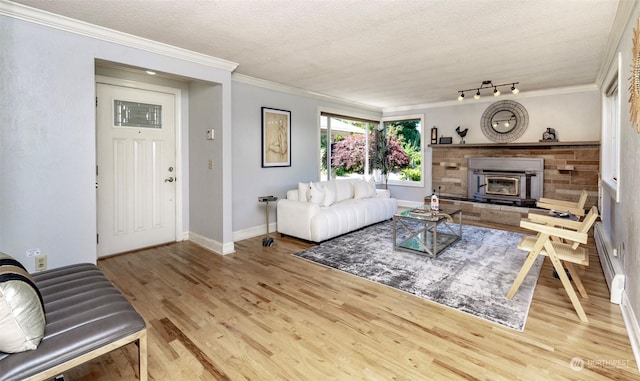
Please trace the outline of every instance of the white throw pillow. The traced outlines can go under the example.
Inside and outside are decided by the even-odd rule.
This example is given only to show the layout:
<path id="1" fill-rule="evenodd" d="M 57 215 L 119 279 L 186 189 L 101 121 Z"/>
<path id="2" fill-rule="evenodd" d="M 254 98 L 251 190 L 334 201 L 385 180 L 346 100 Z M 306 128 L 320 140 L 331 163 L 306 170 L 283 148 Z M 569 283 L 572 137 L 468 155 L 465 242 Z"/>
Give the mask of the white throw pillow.
<path id="1" fill-rule="evenodd" d="M 322 205 L 324 201 L 325 197 L 325 192 L 324 188 L 321 184 L 317 183 L 310 183 L 309 186 L 310 186 L 309 199 L 308 201 L 315 204 Z"/>
<path id="2" fill-rule="evenodd" d="M 353 191 L 351 181 L 347 180 L 335 180 L 336 196 L 336 203 L 344 200 L 353 198 Z"/>
<path id="3" fill-rule="evenodd" d="M 322 204 L 322 206 L 326 207 L 330 206 L 334 203 L 335 203 L 336 198 L 336 194 L 332 187 L 326 185 L 325 183 L 324 192 L 324 200 Z"/>
<path id="4" fill-rule="evenodd" d="M 367 182 L 363 181 L 358 181 L 353 183 L 354 193 L 354 199 L 357 199 L 370 198 L 370 190 L 368 185 Z"/>
<path id="5" fill-rule="evenodd" d="M 308 197 L 310 188 L 310 184 L 308 183 L 298 183 L 298 201 L 307 202 L 308 202 Z"/>
<path id="6" fill-rule="evenodd" d="M 369 191 L 369 197 L 373 198 L 377 197 L 376 186 L 375 179 L 372 177 L 366 181 Z"/>

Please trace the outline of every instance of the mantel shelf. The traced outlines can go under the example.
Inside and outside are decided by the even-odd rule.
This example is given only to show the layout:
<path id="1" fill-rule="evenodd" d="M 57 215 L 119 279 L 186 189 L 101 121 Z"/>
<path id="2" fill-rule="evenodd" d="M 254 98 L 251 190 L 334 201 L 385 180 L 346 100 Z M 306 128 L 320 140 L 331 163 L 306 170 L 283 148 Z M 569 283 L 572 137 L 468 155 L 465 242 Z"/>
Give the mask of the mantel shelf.
<path id="1" fill-rule="evenodd" d="M 551 147 L 574 146 L 583 146 L 587 147 L 600 146 L 600 141 L 584 141 L 582 142 L 530 142 L 508 143 L 491 143 L 469 144 L 430 144 L 429 147 L 436 149 L 459 148 L 514 148 L 537 147 Z"/>

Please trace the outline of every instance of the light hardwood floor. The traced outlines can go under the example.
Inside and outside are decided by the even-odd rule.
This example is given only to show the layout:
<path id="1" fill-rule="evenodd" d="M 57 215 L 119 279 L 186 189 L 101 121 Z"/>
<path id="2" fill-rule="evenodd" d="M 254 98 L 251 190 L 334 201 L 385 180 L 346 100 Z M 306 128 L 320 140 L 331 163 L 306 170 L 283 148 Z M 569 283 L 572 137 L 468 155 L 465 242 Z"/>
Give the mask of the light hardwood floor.
<path id="1" fill-rule="evenodd" d="M 553 278 L 551 266 L 547 258 L 538 281 L 525 330 L 521 333 L 401 292 L 293 257 L 292 253 L 311 246 L 298 240 L 276 236 L 275 247 L 262 247 L 261 236 L 236 243 L 236 253 L 222 257 L 189 242 L 176 243 L 100 260 L 98 265 L 146 319 L 148 328 L 149 374 L 151 380 L 445 380 L 458 379 L 481 380 L 640 380 L 619 307 L 608 302 L 608 292 L 595 250 L 591 249 L 591 264 L 581 276 L 591 298 L 582 301 L 590 323 L 580 322 L 559 280 Z M 135 347 L 129 346 L 74 369 L 65 375 L 67 380 L 134 380 L 137 361 Z M 572 369 L 570 361 L 575 358 L 583 359 L 585 366 L 580 370 Z"/>

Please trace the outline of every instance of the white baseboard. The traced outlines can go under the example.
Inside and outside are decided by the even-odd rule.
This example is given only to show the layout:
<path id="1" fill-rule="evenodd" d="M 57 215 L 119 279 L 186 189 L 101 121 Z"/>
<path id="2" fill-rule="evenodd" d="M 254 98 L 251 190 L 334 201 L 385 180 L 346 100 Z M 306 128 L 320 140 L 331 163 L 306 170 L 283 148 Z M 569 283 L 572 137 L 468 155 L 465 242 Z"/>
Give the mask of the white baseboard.
<path id="1" fill-rule="evenodd" d="M 632 308 L 626 291 L 624 291 L 622 297 L 622 302 L 620 306 L 625 324 L 628 334 L 638 369 L 640 372 L 640 325 L 636 316 Z"/>
<path id="2" fill-rule="evenodd" d="M 420 207 L 424 205 L 424 202 L 415 201 L 403 200 L 397 200 L 398 207 L 407 208 L 413 208 Z"/>
<path id="3" fill-rule="evenodd" d="M 263 235 L 266 235 L 266 224 L 260 225 L 241 230 L 232 233 L 232 238 L 234 242 L 255 237 Z M 276 222 L 271 222 L 269 225 L 269 232 L 272 234 L 276 232 L 277 226 Z"/>
<path id="4" fill-rule="evenodd" d="M 227 244 L 223 244 L 219 242 L 195 233 L 191 232 L 188 235 L 188 239 L 193 242 L 217 254 L 225 255 L 230 254 L 235 252 L 235 250 L 233 242 Z"/>

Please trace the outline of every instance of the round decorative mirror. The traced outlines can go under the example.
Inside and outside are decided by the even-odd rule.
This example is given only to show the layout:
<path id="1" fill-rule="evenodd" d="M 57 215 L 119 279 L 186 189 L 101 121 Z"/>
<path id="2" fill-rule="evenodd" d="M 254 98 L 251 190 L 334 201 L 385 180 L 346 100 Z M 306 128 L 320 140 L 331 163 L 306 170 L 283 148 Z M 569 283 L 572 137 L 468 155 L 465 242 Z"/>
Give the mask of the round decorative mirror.
<path id="1" fill-rule="evenodd" d="M 481 119 L 481 128 L 484 135 L 490 140 L 500 143 L 511 142 L 521 137 L 528 125 L 528 114 L 526 110 L 520 103 L 509 100 L 504 100 L 491 104 L 484 112 Z"/>

